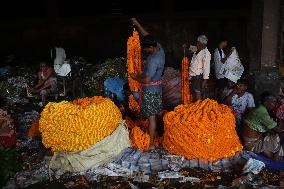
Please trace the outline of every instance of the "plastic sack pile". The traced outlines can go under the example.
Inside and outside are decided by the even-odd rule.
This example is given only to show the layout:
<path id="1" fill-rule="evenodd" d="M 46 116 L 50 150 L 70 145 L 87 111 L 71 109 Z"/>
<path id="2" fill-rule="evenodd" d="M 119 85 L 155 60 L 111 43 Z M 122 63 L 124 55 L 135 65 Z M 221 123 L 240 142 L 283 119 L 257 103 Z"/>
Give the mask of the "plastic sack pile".
<path id="1" fill-rule="evenodd" d="M 164 123 L 165 131 L 163 141 L 163 146 L 171 153 L 184 156 L 189 159 L 194 159 L 199 158 L 214 161 L 220 159 L 234 156 L 236 152 L 241 151 L 243 148 L 235 130 L 235 118 L 230 108 L 222 104 L 218 104 L 215 100 L 206 99 L 206 100 L 186 105 L 177 106 L 173 111 L 167 113 L 164 117 Z"/>
<path id="2" fill-rule="evenodd" d="M 113 133 L 118 126 L 119 121 L 123 118 L 120 111 L 116 105 L 109 99 L 98 96 L 91 98 L 85 98 L 73 101 L 72 102 L 64 101 L 57 103 L 48 103 L 41 114 L 41 117 L 39 121 L 39 130 L 42 134 L 42 141 L 45 146 L 55 152 L 60 151 L 71 152 L 84 150 L 97 143 Z"/>

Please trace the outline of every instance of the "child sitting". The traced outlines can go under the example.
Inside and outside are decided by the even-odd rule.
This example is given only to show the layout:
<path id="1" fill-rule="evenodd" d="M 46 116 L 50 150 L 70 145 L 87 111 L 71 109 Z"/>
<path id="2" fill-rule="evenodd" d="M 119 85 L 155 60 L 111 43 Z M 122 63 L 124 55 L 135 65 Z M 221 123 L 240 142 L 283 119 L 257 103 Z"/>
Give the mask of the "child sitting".
<path id="1" fill-rule="evenodd" d="M 245 114 L 253 108 L 255 107 L 254 99 L 252 94 L 246 91 L 247 90 L 248 82 L 245 80 L 239 80 L 236 86 L 229 96 L 227 97 L 226 102 L 228 106 L 230 106 L 234 113 L 236 118 L 237 131 L 239 134 L 242 120 L 242 119 Z"/>

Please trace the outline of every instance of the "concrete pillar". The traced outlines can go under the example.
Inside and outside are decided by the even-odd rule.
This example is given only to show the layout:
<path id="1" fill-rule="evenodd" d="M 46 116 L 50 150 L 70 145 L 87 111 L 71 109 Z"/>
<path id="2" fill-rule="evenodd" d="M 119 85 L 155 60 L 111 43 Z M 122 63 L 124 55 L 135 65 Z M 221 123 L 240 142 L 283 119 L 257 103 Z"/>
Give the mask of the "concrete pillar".
<path id="1" fill-rule="evenodd" d="M 249 68 L 250 72 L 254 72 L 255 71 L 260 70 L 261 64 L 261 58 L 260 53 L 261 55 L 262 37 L 262 24 L 263 4 L 263 0 L 252 0 L 251 9 L 251 13 L 248 24 L 247 31 L 247 45 L 249 49 Z"/>
<path id="2" fill-rule="evenodd" d="M 261 69 L 266 68 L 274 68 L 278 67 L 277 62 L 277 57 L 278 48 L 277 50 L 278 42 L 279 22 L 280 8 L 279 4 L 280 4 L 279 0 L 264 0 L 263 18 L 262 35 L 262 41 L 261 62 Z"/>
<path id="3" fill-rule="evenodd" d="M 260 30 L 261 34 L 261 45 L 257 41 L 255 47 L 252 46 L 252 48 L 257 48 L 254 52 L 262 52 L 258 55 L 253 53 L 255 62 L 250 62 L 251 69 L 254 81 L 253 82 L 253 89 L 255 97 L 258 101 L 260 94 L 264 91 L 269 91 L 276 94 L 279 88 L 279 68 L 277 60 L 278 45 L 279 19 L 280 10 L 279 7 L 280 0 L 263 0 L 262 19 L 262 29 Z M 254 35 L 259 35 L 258 33 L 259 31 L 255 28 L 249 28 L 250 32 L 254 33 Z M 253 6 L 260 6 L 254 2 Z"/>

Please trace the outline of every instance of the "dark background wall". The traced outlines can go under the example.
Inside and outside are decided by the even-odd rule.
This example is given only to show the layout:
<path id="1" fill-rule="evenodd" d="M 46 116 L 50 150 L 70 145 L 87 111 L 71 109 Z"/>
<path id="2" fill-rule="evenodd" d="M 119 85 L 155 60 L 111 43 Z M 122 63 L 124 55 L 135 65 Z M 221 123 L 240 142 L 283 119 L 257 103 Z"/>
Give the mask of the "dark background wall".
<path id="1" fill-rule="evenodd" d="M 208 49 L 212 52 L 217 45 L 220 38 L 228 38 L 230 46 L 236 46 L 242 58 L 248 59 L 249 50 L 248 47 L 248 23 L 251 11 L 251 1 L 241 1 L 236 5 L 233 6 L 224 0 L 217 0 L 215 1 L 205 0 L 202 5 L 195 1 L 188 1 L 185 4 L 180 1 L 170 1 L 148 0 L 135 3 L 132 1 L 124 1 L 106 0 L 100 5 L 92 5 L 90 1 L 84 1 L 76 2 L 64 0 L 39 0 L 21 1 L 11 0 L 6 7 L 2 5 L 1 20 L 0 51 L 2 55 L 13 53 L 22 57 L 40 60 L 49 58 L 49 49 L 52 45 L 55 38 L 62 39 L 68 57 L 77 56 L 81 56 L 85 57 L 93 62 L 107 58 L 126 56 L 126 41 L 132 30 L 129 20 L 129 18 L 133 16 L 137 17 L 147 30 L 155 36 L 165 48 L 167 59 L 167 66 L 175 66 L 179 65 L 183 53 L 182 44 L 186 42 L 194 44 L 197 36 L 204 33 L 209 39 Z"/>

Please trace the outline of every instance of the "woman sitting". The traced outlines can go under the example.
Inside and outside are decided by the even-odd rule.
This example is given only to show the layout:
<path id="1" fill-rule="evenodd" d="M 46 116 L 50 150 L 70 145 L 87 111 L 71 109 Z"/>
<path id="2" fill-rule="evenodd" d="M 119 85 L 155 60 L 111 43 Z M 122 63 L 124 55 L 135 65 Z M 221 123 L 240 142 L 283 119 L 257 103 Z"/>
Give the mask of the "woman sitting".
<path id="1" fill-rule="evenodd" d="M 35 87 L 31 88 L 29 88 L 30 91 L 35 94 L 40 94 L 43 107 L 46 103 L 46 98 L 48 95 L 57 93 L 57 82 L 56 75 L 53 68 L 45 62 L 41 62 L 40 65 L 40 70 L 38 73 L 38 83 Z"/>
<path id="2" fill-rule="evenodd" d="M 271 111 L 275 108 L 276 104 L 276 97 L 272 95 L 268 92 L 264 92 L 261 96 L 261 105 L 257 108 L 250 112 L 244 120 L 242 131 L 242 137 L 245 148 L 256 153 L 262 153 L 271 158 L 275 160 L 280 160 L 284 155 L 283 146 L 281 145 L 280 138 L 278 132 L 277 122 L 273 120 L 269 113 Z"/>

